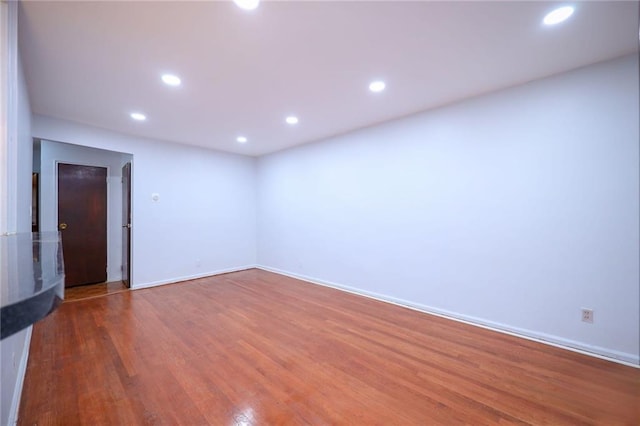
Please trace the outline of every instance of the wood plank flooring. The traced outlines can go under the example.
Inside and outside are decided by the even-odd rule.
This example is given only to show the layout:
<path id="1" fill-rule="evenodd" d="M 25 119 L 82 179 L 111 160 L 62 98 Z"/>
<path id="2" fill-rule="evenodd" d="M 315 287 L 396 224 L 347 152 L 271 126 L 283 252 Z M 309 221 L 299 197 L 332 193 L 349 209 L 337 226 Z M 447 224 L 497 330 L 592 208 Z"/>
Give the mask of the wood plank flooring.
<path id="1" fill-rule="evenodd" d="M 65 289 L 64 302 L 70 302 L 108 295 L 125 291 L 129 291 L 122 281 L 117 281 L 115 282 L 110 282 L 78 286 Z"/>
<path id="2" fill-rule="evenodd" d="M 19 418 L 19 425 L 179 425 L 313 425 L 558 424 L 640 425 L 640 370 L 460 323 L 258 270 L 247 271 L 65 304 L 34 327 L 31 348 Z"/>

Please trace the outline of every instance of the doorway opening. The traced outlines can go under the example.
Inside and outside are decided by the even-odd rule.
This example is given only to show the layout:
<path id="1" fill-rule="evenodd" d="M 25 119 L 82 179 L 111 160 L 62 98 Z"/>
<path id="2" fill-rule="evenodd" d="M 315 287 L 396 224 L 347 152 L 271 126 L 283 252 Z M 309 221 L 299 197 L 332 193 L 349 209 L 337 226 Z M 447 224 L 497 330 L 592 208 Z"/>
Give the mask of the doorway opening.
<path id="1" fill-rule="evenodd" d="M 119 286 L 127 290 L 133 283 L 133 263 L 131 258 L 133 217 L 131 213 L 131 173 L 133 158 L 131 154 L 45 140 L 34 140 L 34 172 L 39 176 L 39 191 L 37 202 L 38 229 L 42 232 L 60 231 L 62 238 L 67 288 L 78 289 L 98 284 L 104 286 L 103 290 L 92 290 L 99 293 L 110 294 Z M 72 296 L 72 289 L 66 293 Z"/>

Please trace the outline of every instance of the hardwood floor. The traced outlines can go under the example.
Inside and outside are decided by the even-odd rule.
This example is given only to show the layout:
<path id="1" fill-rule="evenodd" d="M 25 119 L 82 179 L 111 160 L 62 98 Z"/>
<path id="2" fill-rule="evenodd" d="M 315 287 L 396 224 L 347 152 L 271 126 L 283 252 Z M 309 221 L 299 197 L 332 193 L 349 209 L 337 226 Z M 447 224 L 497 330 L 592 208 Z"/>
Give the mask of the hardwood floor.
<path id="1" fill-rule="evenodd" d="M 64 302 L 70 302 L 112 294 L 129 290 L 120 280 L 116 282 L 111 282 L 79 286 L 68 288 L 65 289 Z"/>
<path id="2" fill-rule="evenodd" d="M 228 425 L 331 424 L 364 425 L 463 424 L 640 424 L 640 370 L 323 287 L 258 270 L 252 270 L 65 304 L 34 327 L 19 420 L 19 425 L 133 425 L 140 424 Z"/>

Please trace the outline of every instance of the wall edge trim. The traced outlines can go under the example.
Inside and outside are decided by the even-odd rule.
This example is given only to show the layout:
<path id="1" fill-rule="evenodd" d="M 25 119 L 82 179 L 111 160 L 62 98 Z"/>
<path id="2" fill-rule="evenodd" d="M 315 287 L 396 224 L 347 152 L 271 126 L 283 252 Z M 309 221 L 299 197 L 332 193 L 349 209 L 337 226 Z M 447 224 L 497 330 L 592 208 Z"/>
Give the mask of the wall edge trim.
<path id="1" fill-rule="evenodd" d="M 163 285 L 174 284 L 186 281 L 213 276 L 257 268 L 256 264 L 249 264 L 249 265 L 227 268 L 191 275 L 156 281 L 139 284 L 131 286 L 131 290 L 136 290 L 155 287 Z"/>

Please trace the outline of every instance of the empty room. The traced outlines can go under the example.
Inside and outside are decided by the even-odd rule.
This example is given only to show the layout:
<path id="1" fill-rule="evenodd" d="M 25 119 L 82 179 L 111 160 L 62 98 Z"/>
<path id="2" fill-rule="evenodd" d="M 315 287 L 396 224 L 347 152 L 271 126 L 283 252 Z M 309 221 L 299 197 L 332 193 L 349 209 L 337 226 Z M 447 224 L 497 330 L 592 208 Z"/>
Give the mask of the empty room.
<path id="1" fill-rule="evenodd" d="M 461 424 L 640 425 L 640 176 L 639 1 L 542 2 L 446 1 L 15 1 L 0 2 L 1 69 L 0 212 L 1 346 L 0 425 L 440 425 Z"/>

